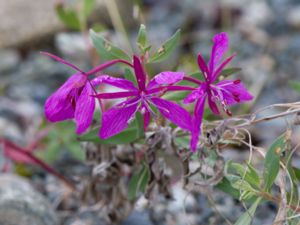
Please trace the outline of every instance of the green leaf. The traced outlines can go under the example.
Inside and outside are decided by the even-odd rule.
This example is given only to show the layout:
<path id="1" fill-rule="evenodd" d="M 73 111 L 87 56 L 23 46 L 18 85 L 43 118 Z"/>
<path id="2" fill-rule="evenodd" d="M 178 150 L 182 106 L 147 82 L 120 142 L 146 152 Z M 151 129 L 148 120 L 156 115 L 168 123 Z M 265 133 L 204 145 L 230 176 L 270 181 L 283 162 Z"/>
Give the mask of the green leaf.
<path id="1" fill-rule="evenodd" d="M 137 135 L 137 131 L 135 127 L 129 127 L 124 131 L 114 136 L 107 139 L 102 139 L 98 136 L 99 128 L 94 129 L 88 133 L 78 138 L 80 142 L 81 141 L 88 141 L 107 145 L 111 145 L 126 144 L 130 143 L 134 141 L 138 138 Z"/>
<path id="2" fill-rule="evenodd" d="M 216 189 L 217 188 L 228 194 L 234 198 L 236 199 L 240 199 L 240 193 L 237 189 L 233 188 L 230 181 L 225 177 L 224 177 L 221 182 L 220 182 L 216 185 Z"/>
<path id="3" fill-rule="evenodd" d="M 274 182 L 276 178 L 279 171 L 280 165 L 280 159 L 281 153 L 285 150 L 286 144 L 286 133 L 284 133 L 275 140 L 268 150 L 265 157 L 264 162 L 264 169 L 263 174 L 264 186 L 265 190 L 269 191 Z"/>
<path id="4" fill-rule="evenodd" d="M 146 187 L 148 183 L 150 176 L 150 172 L 148 167 L 143 161 L 142 166 L 142 168 L 136 173 L 132 176 L 129 182 L 128 189 L 128 199 L 130 200 L 134 200 L 137 196 L 137 195 L 141 190 L 141 192 L 145 192 Z"/>
<path id="5" fill-rule="evenodd" d="M 291 86 L 294 91 L 296 91 L 300 96 L 300 82 L 298 81 L 292 80 L 294 81 L 290 81 L 288 82 L 290 86 Z"/>
<path id="6" fill-rule="evenodd" d="M 148 45 L 148 40 L 146 30 L 146 26 L 143 24 L 141 24 L 140 27 L 137 38 L 137 44 L 139 48 L 142 53 L 143 54 L 144 54 L 148 51 L 149 51 L 151 47 L 149 46 Z"/>
<path id="7" fill-rule="evenodd" d="M 250 165 L 247 166 L 249 167 L 245 169 L 244 166 L 238 163 L 233 163 L 231 162 L 228 167 L 232 169 L 239 174 L 241 178 L 242 178 L 250 184 L 256 188 L 259 188 L 260 184 L 260 181 L 259 176 L 256 170 Z"/>
<path id="8" fill-rule="evenodd" d="M 79 137 L 78 138 L 79 141 L 89 141 L 106 145 L 111 145 L 126 144 L 131 143 L 142 137 L 144 134 L 141 127 L 141 119 L 142 121 L 141 115 L 137 114 L 136 113 L 136 117 L 133 122 L 129 125 L 127 129 L 120 133 L 116 135 L 106 139 L 101 139 L 98 135 L 99 131 L 99 127 L 98 127 L 83 135 Z"/>
<path id="9" fill-rule="evenodd" d="M 257 191 L 245 180 L 240 179 L 232 183 L 232 187 L 236 189 L 248 192 L 251 192 L 256 193 Z"/>
<path id="10" fill-rule="evenodd" d="M 149 63 L 155 63 L 160 62 L 166 59 L 175 49 L 178 44 L 180 37 L 180 30 L 177 30 L 175 34 L 169 39 L 165 42 L 163 44 L 152 56 L 149 60 Z"/>
<path id="11" fill-rule="evenodd" d="M 89 17 L 93 10 L 95 5 L 95 0 L 84 0 L 83 10 L 83 14 L 85 18 Z"/>
<path id="12" fill-rule="evenodd" d="M 221 75 L 225 77 L 229 76 L 233 74 L 241 71 L 241 68 L 234 67 L 232 68 L 228 68 L 223 70 L 220 74 Z"/>
<path id="13" fill-rule="evenodd" d="M 136 116 L 136 123 L 135 121 L 136 131 L 136 136 L 139 138 L 144 136 L 144 122 L 142 114 L 139 112 L 137 112 L 135 118 Z"/>
<path id="14" fill-rule="evenodd" d="M 90 30 L 90 36 L 94 46 L 96 49 L 101 58 L 108 60 L 115 59 L 121 59 L 129 61 L 131 61 L 131 59 L 124 51 L 119 48 L 115 46 L 103 37 L 92 30 Z"/>
<path id="15" fill-rule="evenodd" d="M 64 24 L 66 26 L 69 28 L 77 30 L 80 30 L 81 26 L 79 18 L 76 11 L 72 9 L 65 9 L 62 4 L 58 4 L 55 9 L 57 14 L 59 18 Z"/>
<path id="16" fill-rule="evenodd" d="M 125 68 L 124 76 L 125 78 L 126 79 L 132 82 L 137 86 L 137 83 L 136 78 L 131 69 L 127 68 Z"/>
<path id="17" fill-rule="evenodd" d="M 253 218 L 256 210 L 261 200 L 261 198 L 257 198 L 255 202 L 253 204 L 247 211 L 248 212 L 243 213 L 243 214 L 237 221 L 234 225 L 250 225 Z"/>
<path id="18" fill-rule="evenodd" d="M 184 136 L 180 137 L 176 137 L 175 141 L 176 145 L 183 147 L 181 148 L 189 149 L 190 147 L 190 138 L 187 136 Z"/>
<path id="19" fill-rule="evenodd" d="M 300 169 L 296 167 L 292 167 L 293 171 L 294 171 L 294 175 L 297 180 L 300 181 Z"/>
<path id="20" fill-rule="evenodd" d="M 54 125 L 52 129 L 50 129 L 47 136 L 43 140 L 43 144 L 47 147 L 41 151 L 36 151 L 35 154 L 36 156 L 47 163 L 52 163 L 57 160 L 61 158 L 64 154 L 81 161 L 84 161 L 85 155 L 83 150 L 81 149 L 80 144 L 76 141 L 77 135 L 73 132 L 69 131 L 75 131 L 75 125 L 69 121 L 65 121 Z"/>
<path id="21" fill-rule="evenodd" d="M 176 91 L 172 92 L 168 92 L 164 95 L 164 99 L 176 101 L 180 101 L 184 99 L 191 91 Z M 198 85 L 189 81 L 183 80 L 179 82 L 178 81 L 177 85 L 184 86 L 195 87 L 196 89 Z M 192 73 L 187 76 L 189 76 L 197 79 L 201 81 L 204 81 L 204 79 L 201 72 L 197 71 L 197 72 Z"/>

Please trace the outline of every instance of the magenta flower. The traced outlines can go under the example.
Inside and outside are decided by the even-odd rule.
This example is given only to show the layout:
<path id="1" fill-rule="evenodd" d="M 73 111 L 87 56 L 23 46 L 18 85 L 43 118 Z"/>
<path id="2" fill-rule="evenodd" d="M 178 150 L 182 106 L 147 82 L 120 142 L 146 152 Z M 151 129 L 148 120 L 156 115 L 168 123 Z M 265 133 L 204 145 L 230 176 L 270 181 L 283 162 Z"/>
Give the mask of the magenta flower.
<path id="1" fill-rule="evenodd" d="M 107 75 L 97 77 L 98 81 L 104 83 L 126 90 L 126 91 L 111 93 L 100 93 L 95 96 L 100 99 L 105 99 L 128 98 L 124 101 L 111 108 L 102 114 L 102 125 L 99 134 L 100 138 L 106 139 L 117 134 L 128 127 L 128 125 L 134 117 L 136 112 L 139 111 L 143 114 L 144 120 L 144 129 L 146 129 L 150 121 L 151 115 L 155 117 L 155 113 L 151 107 L 153 106 L 157 108 L 163 116 L 173 122 L 173 123 L 186 130 L 191 130 L 191 117 L 189 113 L 179 105 L 159 97 L 167 91 L 179 91 L 194 90 L 194 88 L 172 85 L 183 79 L 185 73 L 179 72 L 163 72 L 157 75 L 147 83 L 147 77 L 140 60 L 137 56 L 134 56 L 133 61 L 133 65 L 138 87 L 135 86 L 134 83 L 125 79 L 112 77 Z"/>
<path id="2" fill-rule="evenodd" d="M 229 40 L 228 35 L 224 32 L 223 32 L 214 36 L 213 39 L 214 44 L 212 48 L 211 55 L 208 65 L 205 62 L 200 53 L 198 56 L 198 65 L 203 74 L 205 81 L 195 80 L 189 80 L 200 85 L 197 89 L 193 91 L 184 99 L 184 103 L 191 103 L 196 101 L 195 109 L 194 111 L 192 132 L 191 148 L 194 152 L 197 147 L 199 136 L 201 132 L 201 126 L 204 110 L 206 99 L 208 100 L 208 105 L 214 114 L 220 114 L 217 104 L 220 105 L 227 114 L 231 116 L 231 113 L 226 106 L 251 100 L 254 98 L 247 90 L 240 80 L 224 80 L 214 85 L 214 82 L 225 66 L 232 60 L 235 55 L 233 55 L 226 59 L 221 64 L 220 61 L 228 49 L 229 45 Z"/>
<path id="3" fill-rule="evenodd" d="M 74 65 L 56 56 L 49 53 L 42 52 L 42 54 L 45 54 L 58 61 L 69 66 L 77 71 L 77 73 L 72 75 L 63 85 L 46 100 L 45 107 L 45 114 L 47 119 L 51 122 L 56 122 L 70 119 L 74 119 L 76 123 L 77 128 L 75 133 L 79 134 L 83 133 L 90 125 L 92 121 L 95 108 L 95 99 L 91 95 L 95 94 L 95 86 L 99 84 L 97 79 L 89 80 L 87 77 L 98 72 L 114 64 L 119 62 L 127 64 L 132 67 L 132 65 L 126 61 L 122 60 L 115 60 L 109 61 L 96 67 L 88 72 L 84 72 Z"/>

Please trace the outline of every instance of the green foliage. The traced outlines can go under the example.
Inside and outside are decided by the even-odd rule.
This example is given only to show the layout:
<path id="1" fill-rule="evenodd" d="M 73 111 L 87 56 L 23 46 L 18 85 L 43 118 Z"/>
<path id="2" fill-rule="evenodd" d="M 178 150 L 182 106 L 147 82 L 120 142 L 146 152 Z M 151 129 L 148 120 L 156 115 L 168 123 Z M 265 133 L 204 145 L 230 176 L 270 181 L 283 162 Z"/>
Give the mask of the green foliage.
<path id="1" fill-rule="evenodd" d="M 231 196 L 236 199 L 240 199 L 240 194 L 238 190 L 234 188 L 233 187 L 231 183 L 228 178 L 224 177 L 223 177 L 222 181 L 218 183 L 215 187 L 220 190 L 224 192 L 225 193 L 229 194 Z"/>
<path id="2" fill-rule="evenodd" d="M 294 81 L 289 81 L 289 85 L 291 86 L 294 91 L 296 91 L 300 96 L 300 82 L 298 81 L 292 80 Z"/>
<path id="3" fill-rule="evenodd" d="M 128 199 L 130 200 L 134 200 L 139 192 L 145 192 L 146 188 L 147 185 L 150 178 L 150 171 L 148 165 L 147 166 L 145 162 L 143 162 L 139 171 L 135 173 L 134 173 L 129 182 L 128 189 Z"/>
<path id="4" fill-rule="evenodd" d="M 142 117 L 140 113 L 136 113 L 136 117 L 128 127 L 127 129 L 126 129 L 122 132 L 116 135 L 106 139 L 101 139 L 98 134 L 99 132 L 99 127 L 98 127 L 83 135 L 79 137 L 78 136 L 79 141 L 89 141 L 106 145 L 111 145 L 126 144 L 131 143 L 142 137 L 143 137 L 144 133 L 143 128 L 143 121 Z"/>
<path id="5" fill-rule="evenodd" d="M 226 176 L 223 179 L 221 183 L 219 183 L 216 187 L 235 198 L 249 202 L 253 202 L 253 200 L 257 195 L 260 189 L 260 178 L 258 173 L 252 165 L 248 164 L 246 168 L 241 164 L 236 163 L 228 161 L 225 166 L 225 172 Z"/>
<path id="6" fill-rule="evenodd" d="M 76 140 L 77 135 L 72 131 L 75 131 L 75 125 L 67 121 L 56 124 L 53 128 L 49 130 L 47 137 L 43 140 L 43 144 L 45 144 L 46 148 L 45 150 L 35 151 L 35 155 L 47 163 L 51 163 L 60 158 L 63 154 L 67 154 L 76 159 L 82 161 L 85 159 L 85 155 L 81 148 L 79 143 Z"/>
<path id="7" fill-rule="evenodd" d="M 155 63 L 160 62 L 166 59 L 175 49 L 179 42 L 180 38 L 180 30 L 177 30 L 175 34 L 172 37 L 162 44 L 162 46 L 150 57 L 149 62 L 150 63 Z"/>
<path id="8" fill-rule="evenodd" d="M 78 3 L 82 3 L 83 4 L 79 5 L 80 7 L 67 8 L 64 4 L 57 4 L 55 8 L 58 18 L 63 22 L 65 26 L 71 29 L 77 30 L 79 31 L 85 28 L 87 21 L 88 18 L 91 14 L 94 9 L 95 4 L 95 0 L 85 0 L 81 1 L 78 1 Z"/>
<path id="9" fill-rule="evenodd" d="M 260 186 L 260 180 L 259 176 L 257 172 L 252 165 L 248 164 L 247 168 L 245 169 L 243 165 L 236 163 L 230 163 L 230 167 L 236 171 L 238 173 L 240 177 L 244 178 L 244 180 L 248 182 L 252 186 L 256 188 L 259 188 Z"/>
<path id="10" fill-rule="evenodd" d="M 264 167 L 263 176 L 264 184 L 264 188 L 267 192 L 271 188 L 276 178 L 279 171 L 280 165 L 280 161 L 281 153 L 285 150 L 286 146 L 286 133 L 284 133 L 275 140 L 268 150 L 264 160 Z"/>
<path id="11" fill-rule="evenodd" d="M 140 27 L 137 38 L 137 44 L 143 56 L 145 54 L 150 50 L 151 46 L 149 46 L 146 30 L 146 26 L 143 24 L 141 24 Z"/>
<path id="12" fill-rule="evenodd" d="M 90 16 L 94 9 L 95 5 L 95 0 L 84 0 L 83 3 L 83 8 L 82 12 L 84 17 L 86 18 Z"/>
<path id="13" fill-rule="evenodd" d="M 62 4 L 58 4 L 60 5 L 57 5 L 55 9 L 56 9 L 56 13 L 59 18 L 64 24 L 66 26 L 69 28 L 76 30 L 80 30 L 81 26 L 80 20 L 77 13 L 74 9 L 66 9 Z"/>
<path id="14" fill-rule="evenodd" d="M 124 51 L 119 48 L 115 46 L 103 37 L 102 35 L 98 34 L 92 30 L 90 30 L 90 36 L 92 40 L 93 44 L 101 58 L 106 60 L 117 59 L 121 59 L 129 61 L 131 61 L 131 59 Z"/>
<path id="15" fill-rule="evenodd" d="M 137 87 L 137 82 L 135 76 L 132 71 L 131 69 L 127 68 L 125 68 L 124 77 L 125 79 L 129 80 L 135 84 Z"/>
<path id="16" fill-rule="evenodd" d="M 241 68 L 231 67 L 233 68 L 228 68 L 224 69 L 221 73 L 222 76 L 226 77 L 234 74 L 241 71 Z"/>
<path id="17" fill-rule="evenodd" d="M 250 225 L 256 210 L 258 206 L 261 201 L 261 198 L 257 198 L 255 202 L 252 205 L 238 220 L 234 225 Z"/>

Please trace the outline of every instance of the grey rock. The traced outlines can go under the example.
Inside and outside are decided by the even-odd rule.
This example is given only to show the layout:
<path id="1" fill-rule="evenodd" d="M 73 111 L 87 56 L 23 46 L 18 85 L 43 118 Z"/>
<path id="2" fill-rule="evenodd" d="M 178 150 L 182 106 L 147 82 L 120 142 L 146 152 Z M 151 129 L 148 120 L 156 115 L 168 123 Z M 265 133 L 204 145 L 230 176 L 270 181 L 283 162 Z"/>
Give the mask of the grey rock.
<path id="1" fill-rule="evenodd" d="M 63 224 L 66 225 L 108 225 L 107 223 L 102 220 L 96 212 L 88 211 L 84 211 L 86 212 L 81 212 L 78 214 L 74 216 L 72 216 L 66 220 Z"/>
<path id="2" fill-rule="evenodd" d="M 141 212 L 137 211 L 133 211 L 129 216 L 121 225 L 153 225 L 149 218 L 149 213 L 148 215 L 147 211 Z"/>
<path id="3" fill-rule="evenodd" d="M 9 47 L 21 46 L 25 44 L 30 46 L 35 45 L 38 41 L 48 37 L 65 28 L 64 25 L 59 20 L 54 9 L 55 5 L 55 1 L 43 0 L 35 1 L 37 0 L 11 0 L 9 1 L 0 1 L 0 43 L 0 48 Z M 117 0 L 117 5 L 122 16 L 123 22 L 132 23 L 132 14 L 133 8 L 130 0 Z M 110 18 L 107 12 L 107 10 L 104 4 L 104 0 L 97 0 L 97 5 L 94 11 L 93 21 L 110 23 Z"/>
<path id="4" fill-rule="evenodd" d="M 52 208 L 48 201 L 29 184 L 25 179 L 18 177 L 14 175 L 6 174 L 2 174 L 0 177 L 0 224 L 3 225 L 58 225 L 59 223 L 58 219 Z"/>
<path id="5" fill-rule="evenodd" d="M 10 49 L 4 49 L 0 50 L 0 72 L 1 76 L 3 73 L 11 72 L 11 71 L 16 69 L 17 68 L 19 63 L 20 63 L 20 56 L 16 50 Z"/>
<path id="6" fill-rule="evenodd" d="M 70 33 L 62 32 L 64 33 L 58 33 L 55 37 L 55 44 L 57 48 L 64 58 L 65 58 L 71 61 L 79 67 L 86 67 L 90 57 L 88 53 L 89 51 L 87 47 L 88 47 L 88 45 L 89 39 L 78 32 Z"/>
<path id="7" fill-rule="evenodd" d="M 293 7 L 288 11 L 287 16 L 287 21 L 289 25 L 296 28 L 300 28 L 300 4 L 299 6 Z"/>
<path id="8" fill-rule="evenodd" d="M 56 16 L 53 7 L 53 1 L 43 0 L 40 1 L 30 0 L 25 1 L 21 0 L 13 0 L 9 1 L 0 1 L 0 34 L 1 32 L 0 41 L 0 48 L 2 47 L 15 46 L 21 43 L 29 42 L 37 37 L 43 37 L 60 29 L 63 27 Z"/>

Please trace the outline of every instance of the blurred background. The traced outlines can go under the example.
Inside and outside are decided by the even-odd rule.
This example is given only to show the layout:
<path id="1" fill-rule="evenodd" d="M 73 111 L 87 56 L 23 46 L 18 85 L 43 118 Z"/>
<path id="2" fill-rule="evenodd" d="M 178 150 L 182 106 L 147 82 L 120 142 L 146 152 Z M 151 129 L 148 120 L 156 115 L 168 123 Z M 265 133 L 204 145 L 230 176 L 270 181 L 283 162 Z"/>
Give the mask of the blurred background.
<path id="1" fill-rule="evenodd" d="M 87 70 L 102 61 L 92 48 L 88 35 L 89 28 L 103 32 L 106 38 L 125 50 L 136 50 L 135 41 L 140 23 L 146 24 L 150 42 L 158 46 L 180 28 L 182 32 L 181 43 L 174 54 L 165 63 L 156 65 L 150 70 L 153 75 L 162 68 L 166 70 L 179 69 L 185 71 L 197 71 L 196 56 L 200 51 L 208 60 L 210 53 L 212 35 L 224 30 L 230 34 L 230 53 L 238 52 L 230 67 L 241 67 L 242 71 L 235 76 L 240 77 L 255 97 L 254 101 L 245 106 L 234 108 L 234 114 L 250 113 L 269 104 L 290 102 L 299 100 L 299 94 L 288 85 L 290 80 L 300 80 L 300 0 L 187 0 L 183 1 L 165 0 L 96 0 L 95 6 L 74 23 L 72 12 L 81 12 L 84 2 L 80 0 L 25 0 L 0 1 L 0 136 L 26 147 L 35 141 L 42 139 L 37 155 L 66 173 L 76 174 L 81 167 L 72 168 L 73 163 L 83 162 L 84 155 L 75 139 L 74 126 L 70 123 L 51 125 L 44 120 L 43 105 L 47 97 L 71 75 L 72 70 L 38 53 L 42 51 L 47 51 L 60 56 Z M 266 146 L 286 129 L 286 121 L 281 119 L 258 125 L 252 129 L 255 145 Z M 226 224 L 225 220 L 218 216 L 204 204 L 211 204 L 199 195 L 197 199 L 187 200 L 187 204 L 195 204 L 202 201 L 201 207 L 191 208 L 190 216 L 201 224 Z M 234 201 L 221 196 L 216 204 L 225 215 L 234 221 L 243 209 L 234 207 Z M 227 157 L 243 160 L 247 159 L 248 151 L 228 151 Z M 12 169 L 18 173 L 32 178 L 33 172 L 21 164 Z M 0 178 L 0 186 L 12 187 L 12 181 L 7 178 Z M 268 224 L 268 217 L 262 216 L 257 219 L 253 224 Z M 170 207 L 174 212 L 181 210 L 182 202 L 178 201 Z M 34 177 L 38 184 L 45 181 L 44 173 Z M 6 165 L 7 161 L 5 154 L 0 154 L 0 165 Z M 294 144 L 300 141 L 297 131 L 293 137 Z M 265 206 L 272 216 L 272 205 Z M 46 180 L 51 190 L 54 181 Z M 72 218 L 63 224 L 75 224 Z M 111 74 L 117 74 L 119 69 L 112 69 Z M 151 224 L 150 220 L 135 224 Z M 145 216 L 137 214 L 138 219 L 143 220 Z M 47 196 L 48 200 L 53 203 L 53 196 Z M 278 112 L 271 109 L 268 114 Z M 1 196 L 0 192 L 0 216 L 1 214 Z M 48 217 L 56 217 L 55 212 Z M 40 134 L 46 130 L 47 135 Z M 300 160 L 294 162 L 300 165 Z M 69 163 L 65 163 L 66 157 Z"/>

